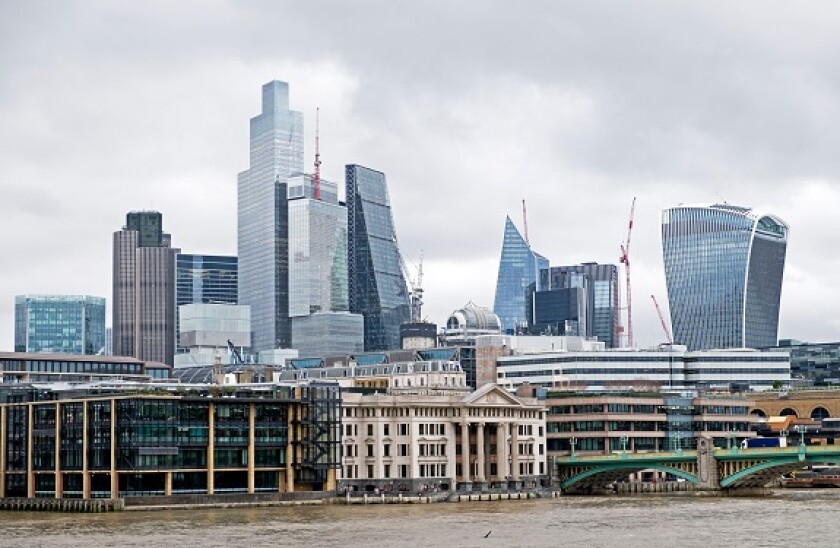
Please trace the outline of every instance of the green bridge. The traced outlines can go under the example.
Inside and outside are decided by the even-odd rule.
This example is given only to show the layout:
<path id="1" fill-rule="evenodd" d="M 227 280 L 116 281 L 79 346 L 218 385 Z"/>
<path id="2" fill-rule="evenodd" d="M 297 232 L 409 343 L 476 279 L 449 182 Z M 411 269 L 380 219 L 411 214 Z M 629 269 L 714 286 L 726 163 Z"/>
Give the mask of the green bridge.
<path id="1" fill-rule="evenodd" d="M 626 479 L 629 474 L 643 470 L 654 470 L 668 473 L 692 483 L 700 490 L 728 490 L 761 487 L 785 474 L 809 464 L 840 463 L 840 445 L 816 446 L 795 446 L 783 448 L 720 449 L 714 447 L 710 438 L 700 438 L 697 450 L 651 453 L 621 453 L 608 455 L 588 456 L 576 455 L 556 458 L 556 467 L 562 491 L 572 494 L 585 494 L 603 491 L 610 483 Z"/>

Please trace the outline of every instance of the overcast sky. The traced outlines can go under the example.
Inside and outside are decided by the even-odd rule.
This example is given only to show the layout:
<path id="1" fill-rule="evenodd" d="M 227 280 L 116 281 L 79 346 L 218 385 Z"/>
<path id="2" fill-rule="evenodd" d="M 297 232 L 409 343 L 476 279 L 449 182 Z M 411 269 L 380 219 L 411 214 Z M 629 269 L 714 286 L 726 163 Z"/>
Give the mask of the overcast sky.
<path id="1" fill-rule="evenodd" d="M 521 226 L 521 200 L 526 198 L 531 245 L 555 265 L 591 261 L 617 263 L 633 196 L 638 198 L 631 252 L 636 340 L 642 346 L 665 340 L 649 295 L 654 294 L 668 313 L 659 230 L 660 210 L 681 203 L 725 201 L 776 213 L 791 225 L 781 309 L 780 337 L 817 341 L 840 340 L 838 234 L 840 195 L 840 6 L 833 2 L 776 2 L 422 1 L 334 2 L 226 1 L 0 1 L 0 350 L 13 348 L 14 295 L 30 293 L 89 294 L 107 298 L 110 318 L 112 237 L 130 210 L 159 209 L 175 244 L 187 253 L 236 254 L 236 174 L 248 167 L 248 120 L 260 111 L 260 85 L 275 78 L 289 82 L 292 108 L 305 113 L 307 169 L 314 159 L 314 113 L 320 106 L 322 175 L 343 185 L 343 165 L 356 162 L 386 172 L 400 246 L 410 263 L 424 250 L 426 316 L 439 323 L 469 300 L 492 308 L 505 215 Z"/>

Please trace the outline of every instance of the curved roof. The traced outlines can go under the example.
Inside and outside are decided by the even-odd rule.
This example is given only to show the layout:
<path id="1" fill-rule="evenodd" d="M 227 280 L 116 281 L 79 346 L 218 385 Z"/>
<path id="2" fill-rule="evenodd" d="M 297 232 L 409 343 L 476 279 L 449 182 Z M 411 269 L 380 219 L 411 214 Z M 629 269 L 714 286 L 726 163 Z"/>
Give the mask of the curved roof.
<path id="1" fill-rule="evenodd" d="M 447 321 L 447 329 L 461 329 L 496 330 L 501 331 L 501 322 L 499 318 L 493 311 L 488 308 L 479 306 L 469 301 L 464 307 L 453 312 Z"/>

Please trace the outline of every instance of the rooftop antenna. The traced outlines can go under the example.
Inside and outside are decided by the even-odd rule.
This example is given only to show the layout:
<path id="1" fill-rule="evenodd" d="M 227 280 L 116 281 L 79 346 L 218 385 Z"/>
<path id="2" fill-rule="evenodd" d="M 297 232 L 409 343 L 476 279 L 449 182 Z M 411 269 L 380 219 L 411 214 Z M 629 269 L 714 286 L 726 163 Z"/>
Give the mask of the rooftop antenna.
<path id="1" fill-rule="evenodd" d="M 524 198 L 522 202 L 523 226 L 524 224 L 525 242 L 530 250 L 529 234 L 528 230 L 527 217 L 526 202 Z"/>
<path id="2" fill-rule="evenodd" d="M 316 108 L 316 118 L 315 149 L 314 175 L 313 178 L 313 198 L 320 201 L 320 167 L 321 163 L 319 149 L 319 108 Z"/>

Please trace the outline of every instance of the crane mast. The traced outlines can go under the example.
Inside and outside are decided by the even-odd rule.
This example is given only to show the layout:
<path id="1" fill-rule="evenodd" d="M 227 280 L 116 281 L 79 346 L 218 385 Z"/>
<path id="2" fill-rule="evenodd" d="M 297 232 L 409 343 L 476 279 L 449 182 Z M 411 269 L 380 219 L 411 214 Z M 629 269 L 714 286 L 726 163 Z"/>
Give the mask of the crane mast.
<path id="1" fill-rule="evenodd" d="M 620 263 L 624 265 L 626 282 L 625 294 L 627 315 L 626 324 L 626 328 L 627 346 L 632 348 L 634 345 L 632 321 L 632 307 L 631 288 L 630 265 L 630 245 L 633 226 L 636 197 L 634 197 L 632 201 L 626 239 L 620 247 L 621 250 Z"/>
<path id="2" fill-rule="evenodd" d="M 320 201 L 320 169 L 321 163 L 319 149 L 319 108 L 316 108 L 315 155 L 313 182 L 313 198 Z"/>
<path id="3" fill-rule="evenodd" d="M 673 339 L 669 329 L 668 328 L 664 316 L 658 303 L 654 295 L 652 293 L 651 298 L 653 302 L 660 320 L 661 324 L 667 340 L 669 344 L 673 344 Z"/>
<path id="4" fill-rule="evenodd" d="M 528 230 L 527 217 L 526 202 L 523 198 L 522 203 L 522 208 L 523 222 L 525 241 L 530 250 L 529 232 Z"/>

